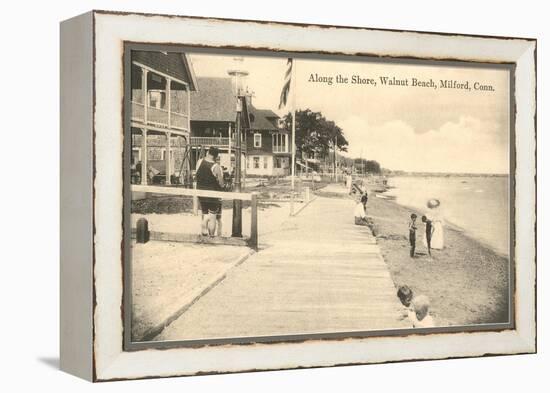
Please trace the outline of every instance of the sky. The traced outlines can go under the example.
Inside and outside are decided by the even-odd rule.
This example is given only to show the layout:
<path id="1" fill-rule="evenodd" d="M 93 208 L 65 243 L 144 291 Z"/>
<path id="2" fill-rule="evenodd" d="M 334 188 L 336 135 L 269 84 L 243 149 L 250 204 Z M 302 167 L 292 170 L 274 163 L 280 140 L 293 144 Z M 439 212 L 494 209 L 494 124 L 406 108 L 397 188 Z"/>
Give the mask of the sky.
<path id="1" fill-rule="evenodd" d="M 377 62 L 318 59 L 298 59 L 294 62 L 296 83 L 296 108 L 318 111 L 341 127 L 349 144 L 347 156 L 377 160 L 384 167 L 389 169 L 422 172 L 476 173 L 509 173 L 509 72 L 503 69 L 462 67 L 444 65 L 398 64 Z M 247 85 L 253 93 L 253 103 L 257 108 L 271 109 L 281 115 L 291 110 L 288 106 L 279 111 L 278 107 L 287 59 L 282 57 L 260 57 L 246 56 L 237 61 L 234 56 L 220 55 L 190 54 L 197 77 L 212 76 L 225 77 L 229 69 L 243 69 L 248 71 Z M 440 80 L 469 81 L 470 90 L 440 88 Z M 410 86 L 390 86 L 381 84 L 380 77 L 407 79 Z M 375 81 L 377 86 L 349 83 L 354 75 Z M 436 87 L 411 87 L 412 78 L 424 81 L 433 80 Z M 474 82 L 492 86 L 493 91 L 473 90 Z M 337 74 L 348 78 L 348 83 L 334 83 Z M 318 80 L 332 77 L 332 83 L 316 82 L 315 73 Z"/>

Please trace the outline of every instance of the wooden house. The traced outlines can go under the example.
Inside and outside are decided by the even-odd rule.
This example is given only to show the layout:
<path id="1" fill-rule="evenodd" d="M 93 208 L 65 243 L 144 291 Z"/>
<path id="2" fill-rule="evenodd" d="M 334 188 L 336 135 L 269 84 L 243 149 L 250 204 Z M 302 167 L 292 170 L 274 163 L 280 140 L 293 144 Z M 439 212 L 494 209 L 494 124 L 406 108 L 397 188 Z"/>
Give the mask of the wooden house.
<path id="1" fill-rule="evenodd" d="M 200 151 L 215 145 L 220 151 L 220 165 L 232 171 L 235 165 L 236 142 L 235 138 L 236 116 L 236 106 L 237 102 L 232 79 L 225 77 L 205 77 L 198 79 L 198 91 L 192 93 L 191 111 L 193 115 L 191 122 L 191 144 L 192 154 L 191 165 L 193 166 L 200 156 Z M 247 175 L 274 176 L 288 175 L 290 171 L 290 158 L 291 154 L 289 133 L 279 127 L 279 116 L 271 110 L 257 108 L 252 104 L 252 100 L 250 96 L 242 100 L 241 135 L 241 167 Z"/>
<path id="2" fill-rule="evenodd" d="M 248 175 L 269 176 L 285 176 L 290 174 L 291 156 L 291 140 L 290 133 L 280 126 L 280 117 L 271 110 L 265 109 L 257 109 L 250 103 L 250 128 L 247 133 L 247 154 L 246 171 Z"/>
<path id="3" fill-rule="evenodd" d="M 236 142 L 235 138 L 237 110 L 237 101 L 231 78 L 225 77 L 203 77 L 198 79 L 199 90 L 192 93 L 191 110 L 193 114 L 191 121 L 191 164 L 193 169 L 201 154 L 201 150 L 203 151 L 211 146 L 217 147 L 220 152 L 220 165 L 231 171 L 235 165 Z M 246 153 L 246 132 L 241 132 L 241 168 L 244 168 Z M 243 130 L 249 127 L 248 116 L 248 109 L 243 99 L 243 113 L 241 126 Z"/>
<path id="4" fill-rule="evenodd" d="M 132 183 L 148 184 L 158 182 L 169 184 L 180 181 L 184 174 L 190 171 L 189 163 L 186 157 L 190 140 L 191 104 L 191 92 L 196 90 L 197 84 L 192 65 L 188 56 L 182 53 L 143 51 L 132 51 L 131 86 Z"/>

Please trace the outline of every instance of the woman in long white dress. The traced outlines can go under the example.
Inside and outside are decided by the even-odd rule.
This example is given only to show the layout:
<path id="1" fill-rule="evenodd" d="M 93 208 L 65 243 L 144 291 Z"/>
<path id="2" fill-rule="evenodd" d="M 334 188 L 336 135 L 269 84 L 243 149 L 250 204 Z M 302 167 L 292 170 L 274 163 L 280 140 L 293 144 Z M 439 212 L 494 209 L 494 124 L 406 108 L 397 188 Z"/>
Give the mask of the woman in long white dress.
<path id="1" fill-rule="evenodd" d="M 440 250 L 444 248 L 444 220 L 442 212 L 441 213 L 440 202 L 437 200 L 429 200 L 428 203 L 428 212 L 425 214 L 428 220 L 432 221 L 433 233 L 431 239 L 431 249 Z M 425 246 L 427 246 L 427 242 L 424 236 L 423 242 Z"/>

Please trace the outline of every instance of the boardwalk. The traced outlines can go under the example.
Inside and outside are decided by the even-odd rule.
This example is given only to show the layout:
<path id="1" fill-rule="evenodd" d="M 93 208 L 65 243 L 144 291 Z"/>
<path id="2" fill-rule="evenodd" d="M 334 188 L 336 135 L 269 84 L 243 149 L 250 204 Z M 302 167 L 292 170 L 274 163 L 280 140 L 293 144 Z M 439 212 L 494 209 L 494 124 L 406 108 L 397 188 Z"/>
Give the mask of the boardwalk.
<path id="1" fill-rule="evenodd" d="M 353 225 L 352 214 L 354 203 L 351 199 L 319 197 L 296 216 L 286 220 L 279 231 L 269 233 L 261 238 L 262 249 L 230 273 L 226 279 L 199 300 L 179 318 L 167 327 L 156 339 L 167 340 L 295 334 L 356 331 L 410 327 L 408 320 L 402 318 L 404 309 L 396 297 L 396 289 L 375 240 L 367 228 Z M 334 192 L 343 192 L 341 187 L 333 186 L 325 191 Z"/>

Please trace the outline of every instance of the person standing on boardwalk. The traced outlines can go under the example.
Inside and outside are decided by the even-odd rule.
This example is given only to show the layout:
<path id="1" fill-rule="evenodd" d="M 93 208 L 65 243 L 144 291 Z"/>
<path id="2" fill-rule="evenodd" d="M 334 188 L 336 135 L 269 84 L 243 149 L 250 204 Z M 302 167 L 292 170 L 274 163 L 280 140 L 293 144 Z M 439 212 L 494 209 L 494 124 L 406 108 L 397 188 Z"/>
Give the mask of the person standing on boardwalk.
<path id="1" fill-rule="evenodd" d="M 222 168 L 215 162 L 219 155 L 219 150 L 215 147 L 210 147 L 205 157 L 198 162 L 196 174 L 197 188 L 201 190 L 222 191 L 224 182 Z M 221 235 L 221 199 L 208 197 L 198 197 L 201 207 L 202 214 L 201 227 L 201 234 L 205 236 L 207 235 L 214 236 L 218 227 L 218 235 Z"/>
<path id="2" fill-rule="evenodd" d="M 426 215 L 422 215 L 422 222 L 425 223 L 425 233 L 424 244 L 427 248 L 429 256 L 431 256 L 431 242 L 434 229 L 432 222 L 430 219 L 428 219 Z"/>
<path id="3" fill-rule="evenodd" d="M 409 231 L 410 253 L 410 257 L 413 258 L 415 257 L 416 237 L 416 229 L 417 231 L 416 222 L 417 215 L 413 213 L 410 217 L 411 218 L 409 224 Z"/>

